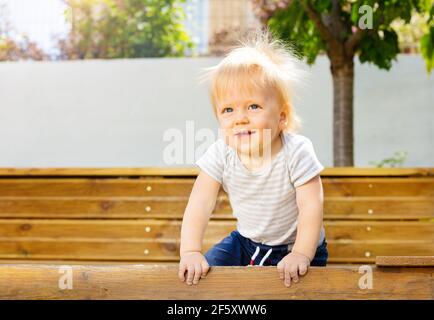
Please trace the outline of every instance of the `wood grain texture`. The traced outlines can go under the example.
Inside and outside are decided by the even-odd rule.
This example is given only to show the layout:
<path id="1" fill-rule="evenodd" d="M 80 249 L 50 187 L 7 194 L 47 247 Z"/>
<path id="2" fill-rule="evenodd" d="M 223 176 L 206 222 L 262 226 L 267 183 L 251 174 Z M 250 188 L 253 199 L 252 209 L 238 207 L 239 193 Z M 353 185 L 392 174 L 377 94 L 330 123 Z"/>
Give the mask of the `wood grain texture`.
<path id="1" fill-rule="evenodd" d="M 88 220 L 82 219 L 78 220 L 68 219 L 0 219 L 0 239 L 9 238 L 45 238 L 50 239 L 73 238 L 96 239 L 100 238 L 113 240 L 122 239 L 163 240 L 161 239 L 176 240 L 180 238 L 181 220 L 151 219 L 133 219 Z M 408 241 L 434 241 L 434 222 L 424 221 L 328 221 L 323 222 L 328 240 L 335 240 L 350 241 L 354 240 L 367 242 L 395 240 Z M 211 220 L 206 229 L 205 238 L 211 241 L 218 241 L 225 237 L 232 231 L 236 229 L 236 220 Z"/>
<path id="2" fill-rule="evenodd" d="M 0 197 L 0 218 L 48 218 L 63 219 L 68 218 L 75 219 L 82 218 L 105 219 L 109 218 L 120 219 L 154 218 L 165 219 L 182 219 L 188 199 L 181 199 L 177 197 L 145 198 L 122 198 L 108 197 L 96 198 L 74 197 L 64 198 L 58 197 L 54 198 L 40 197 Z M 397 220 L 434 219 L 434 198 L 412 197 L 398 197 L 391 199 L 379 198 L 360 198 L 355 197 L 351 199 L 337 198 L 326 198 L 324 205 L 324 219 L 337 220 Z M 233 219 L 231 206 L 226 198 L 218 198 L 214 209 L 212 219 Z"/>
<path id="3" fill-rule="evenodd" d="M 365 271 L 359 272 L 359 267 L 339 267 L 311 268 L 307 275 L 303 277 L 299 283 L 287 288 L 279 278 L 276 267 L 212 267 L 206 278 L 201 280 L 198 285 L 188 286 L 177 278 L 177 266 L 164 265 L 71 265 L 72 279 L 72 289 L 59 289 L 59 281 L 67 269 L 57 265 L 37 265 L 0 265 L 0 299 L 147 299 L 151 300 L 162 299 L 201 299 L 205 300 L 222 299 L 391 299 L 434 299 L 433 290 L 433 268 L 412 269 L 408 268 L 391 268 L 383 269 L 372 267 L 373 285 L 372 289 L 360 289 L 359 282 Z"/>
<path id="4" fill-rule="evenodd" d="M 0 168 L 0 176 L 196 176 L 199 171 L 197 168 L 189 167 L 174 168 L 166 167 L 144 167 L 142 168 Z M 434 168 L 382 168 L 360 167 L 338 167 L 334 168 L 325 168 L 320 175 L 329 176 L 434 176 Z"/>
<path id="5" fill-rule="evenodd" d="M 179 242 L 163 240 L 163 241 L 131 239 L 114 240 L 108 239 L 70 239 L 66 238 L 58 239 L 35 238 L 23 239 L 13 239 L 2 239 L 0 245 L 1 259 L 10 259 L 71 260 L 132 261 L 174 262 L 179 260 Z M 405 242 L 386 242 L 382 243 L 376 242 L 372 243 L 364 242 L 334 242 L 330 241 L 328 245 L 329 257 L 328 262 L 333 263 L 374 263 L 376 255 L 398 255 L 402 254 L 413 255 L 434 255 L 433 243 L 425 241 Z M 203 244 L 204 253 L 213 246 L 215 242 L 205 240 Z"/>
<path id="6" fill-rule="evenodd" d="M 2 197 L 115 197 L 189 197 L 195 177 L 184 178 L 180 177 L 168 178 L 149 177 L 141 179 L 127 178 L 75 178 L 54 177 L 50 178 L 0 178 L 0 193 Z M 393 197 L 402 196 L 406 197 L 415 196 L 434 197 L 434 177 L 342 177 L 336 178 L 322 177 L 325 197 Z M 221 188 L 220 195 L 226 195 Z"/>
<path id="7" fill-rule="evenodd" d="M 178 260 L 180 224 L 196 175 L 191 169 L 131 168 L 95 168 L 15 169 L 2 168 L 0 174 L 0 259 L 95 261 L 161 261 L 174 262 Z M 343 263 L 374 263 L 377 255 L 434 255 L 434 168 L 387 169 L 381 168 L 330 168 L 321 172 L 325 195 L 324 215 L 330 262 Z M 208 249 L 235 229 L 235 222 L 227 195 L 221 189 L 205 236 L 204 250 Z"/>
<path id="8" fill-rule="evenodd" d="M 20 259 L 0 259 L 0 265 L 22 264 L 51 265 L 84 265 L 82 264 L 91 265 L 127 265 L 136 264 L 140 263 L 140 265 L 154 265 L 157 263 L 154 261 L 139 261 L 141 262 L 133 261 L 122 261 L 108 260 L 104 261 L 98 260 L 88 260 L 84 262 L 83 260 L 60 260 L 62 259 L 54 260 L 34 260 L 28 259 L 24 260 Z M 170 261 L 166 262 L 158 262 L 158 265 L 165 266 L 163 265 L 175 266 L 179 266 L 179 261 Z M 345 265 L 339 264 L 340 267 Z"/>
<path id="9" fill-rule="evenodd" d="M 434 267 L 434 256 L 376 256 L 376 265 L 386 267 Z"/>
<path id="10" fill-rule="evenodd" d="M 0 259 L 56 259 L 85 260 L 175 261 L 179 260 L 179 245 L 181 220 L 162 220 L 154 219 L 132 220 L 77 220 L 55 219 L 0 219 Z M 434 222 L 382 221 L 365 222 L 361 221 L 325 221 L 330 262 L 344 263 L 353 262 L 374 263 L 376 255 L 434 255 Z M 210 221 L 205 233 L 203 248 L 204 252 L 230 234 L 236 227 L 236 221 Z"/>

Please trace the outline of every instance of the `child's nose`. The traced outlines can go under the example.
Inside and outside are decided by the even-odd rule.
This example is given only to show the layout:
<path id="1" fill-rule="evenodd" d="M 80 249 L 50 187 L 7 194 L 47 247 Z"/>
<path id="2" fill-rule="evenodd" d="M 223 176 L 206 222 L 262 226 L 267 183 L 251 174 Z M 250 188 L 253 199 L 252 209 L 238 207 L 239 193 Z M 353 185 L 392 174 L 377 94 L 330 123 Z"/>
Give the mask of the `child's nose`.
<path id="1" fill-rule="evenodd" d="M 243 111 L 238 111 L 235 118 L 235 124 L 241 124 L 248 123 L 249 121 L 249 120 L 246 113 Z"/>

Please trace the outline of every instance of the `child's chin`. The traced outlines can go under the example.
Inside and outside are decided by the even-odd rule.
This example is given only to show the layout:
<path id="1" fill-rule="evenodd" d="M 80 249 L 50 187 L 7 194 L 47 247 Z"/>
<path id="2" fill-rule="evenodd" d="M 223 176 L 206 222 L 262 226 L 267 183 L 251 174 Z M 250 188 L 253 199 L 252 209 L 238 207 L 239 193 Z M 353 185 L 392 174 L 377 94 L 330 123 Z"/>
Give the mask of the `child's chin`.
<path id="1" fill-rule="evenodd" d="M 247 154 L 254 152 L 256 150 L 257 153 L 258 151 L 258 147 L 257 145 L 250 142 L 251 143 L 247 142 L 243 143 L 240 143 L 236 146 L 234 146 L 238 151 L 242 153 Z"/>

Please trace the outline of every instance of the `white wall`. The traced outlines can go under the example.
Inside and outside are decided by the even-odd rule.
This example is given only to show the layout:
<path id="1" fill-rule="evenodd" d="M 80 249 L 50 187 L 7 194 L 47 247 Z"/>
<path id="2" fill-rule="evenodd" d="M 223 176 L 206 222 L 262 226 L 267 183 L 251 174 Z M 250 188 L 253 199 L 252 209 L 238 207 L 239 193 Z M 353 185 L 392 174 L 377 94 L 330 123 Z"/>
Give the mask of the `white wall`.
<path id="1" fill-rule="evenodd" d="M 167 166 L 163 159 L 163 149 L 170 143 L 162 141 L 166 129 L 177 128 L 185 133 L 186 121 L 194 121 L 196 131 L 201 128 L 212 128 L 216 133 L 217 127 L 209 102 L 206 87 L 197 85 L 196 76 L 200 68 L 216 64 L 220 60 L 216 58 L 177 58 L 171 59 L 148 59 L 96 61 L 0 63 L 0 167 L 128 167 Z M 356 64 L 355 116 L 355 166 L 369 166 L 369 160 L 379 160 L 391 156 L 395 151 L 404 150 L 410 152 L 405 165 L 410 167 L 427 166 L 434 167 L 434 75 L 428 76 L 422 59 L 418 56 L 401 56 L 390 72 L 382 71 L 373 66 Z M 332 166 L 332 107 L 331 84 L 328 62 L 325 57 L 320 57 L 313 67 L 310 83 L 301 93 L 297 104 L 298 112 L 306 123 L 301 134 L 308 136 L 313 142 L 320 161 L 326 166 Z"/>

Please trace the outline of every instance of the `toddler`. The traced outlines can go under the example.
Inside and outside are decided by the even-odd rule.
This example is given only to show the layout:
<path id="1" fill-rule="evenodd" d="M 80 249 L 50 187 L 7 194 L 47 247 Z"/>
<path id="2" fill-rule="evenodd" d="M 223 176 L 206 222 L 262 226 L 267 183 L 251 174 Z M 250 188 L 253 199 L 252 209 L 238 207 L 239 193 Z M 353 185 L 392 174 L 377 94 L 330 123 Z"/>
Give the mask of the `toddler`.
<path id="1" fill-rule="evenodd" d="M 323 190 L 319 174 L 324 168 L 317 158 L 311 141 L 306 137 L 296 133 L 302 123 L 296 114 L 292 102 L 294 85 L 303 79 L 303 71 L 287 46 L 265 30 L 257 32 L 253 37 L 243 41 L 235 48 L 216 66 L 205 70 L 205 77 L 209 80 L 212 107 L 219 124 L 219 139 L 213 143 L 195 164 L 201 169 L 192 189 L 182 222 L 179 273 L 179 279 L 193 285 L 206 275 L 210 266 L 243 266 L 252 265 L 277 266 L 278 275 L 287 287 L 298 281 L 299 277 L 306 274 L 309 266 L 325 266 L 328 258 L 323 221 Z M 205 230 L 214 207 L 221 185 L 227 194 L 237 223 L 236 230 L 202 255 L 202 243 Z"/>

